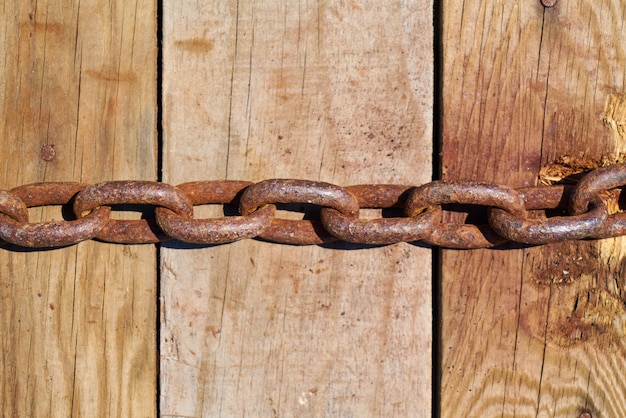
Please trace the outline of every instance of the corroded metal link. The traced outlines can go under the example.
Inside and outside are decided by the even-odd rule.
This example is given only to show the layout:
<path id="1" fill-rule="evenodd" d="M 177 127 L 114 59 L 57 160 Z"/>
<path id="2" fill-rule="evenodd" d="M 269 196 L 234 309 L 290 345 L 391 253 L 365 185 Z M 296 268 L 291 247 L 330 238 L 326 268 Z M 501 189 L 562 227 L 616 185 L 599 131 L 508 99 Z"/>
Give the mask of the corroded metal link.
<path id="1" fill-rule="evenodd" d="M 319 245 L 332 242 L 337 241 L 337 238 L 324 229 L 320 220 L 307 220 L 297 221 L 275 218 L 272 222 L 271 227 L 257 237 L 267 241 L 293 245 Z"/>
<path id="2" fill-rule="evenodd" d="M 517 193 L 523 198 L 526 210 L 530 211 L 534 210 L 557 209 L 567 209 L 569 204 L 569 200 L 573 191 L 574 187 L 570 185 L 555 185 L 550 187 L 529 187 L 516 189 Z"/>
<path id="3" fill-rule="evenodd" d="M 436 227 L 428 237 L 422 240 L 434 246 L 455 249 L 474 249 L 489 248 L 501 245 L 509 240 L 500 236 L 488 225 L 475 225 L 447 223 L 442 223 Z"/>
<path id="4" fill-rule="evenodd" d="M 516 189 L 489 183 L 465 181 L 436 181 L 421 186 L 385 185 L 371 184 L 343 187 L 327 183 L 302 180 L 277 179 L 253 183 L 242 181 L 203 181 L 186 183 L 176 187 L 164 183 L 140 181 L 118 181 L 89 185 L 78 183 L 36 183 L 0 192 L 0 244 L 7 242 L 26 247 L 52 247 L 69 245 L 93 238 L 117 243 L 153 243 L 173 238 L 184 242 L 204 244 L 219 244 L 246 238 L 257 238 L 287 244 L 320 244 L 339 239 L 351 242 L 376 245 L 419 240 L 437 246 L 468 249 L 492 247 L 510 240 L 527 244 L 537 244 L 576 239 L 612 237 L 626 235 L 626 211 L 609 214 L 605 200 L 624 204 L 617 196 L 626 184 L 626 165 L 619 164 L 590 172 L 575 186 L 536 187 Z M 476 205 L 487 212 L 490 225 L 444 222 L 443 212 L 448 204 Z M 30 224 L 28 207 L 71 204 L 72 200 L 76 218 Z M 276 219 L 276 204 L 309 204 L 321 209 L 321 219 L 292 220 Z M 193 205 L 222 204 L 236 205 L 238 200 L 240 216 L 228 216 L 212 219 L 194 219 Z M 146 205 L 146 220 L 110 220 L 111 205 Z M 404 209 L 405 217 L 360 219 L 360 209 Z M 545 211 L 554 209 L 570 215 L 547 217 Z M 148 214 L 154 207 L 155 218 Z"/>
<path id="5" fill-rule="evenodd" d="M 606 167 L 599 168 L 588 174 L 577 184 L 571 197 L 571 210 L 573 214 L 582 214 L 588 210 L 588 206 L 593 197 L 610 190 L 626 185 L 626 164 L 617 164 Z"/>
<path id="6" fill-rule="evenodd" d="M 189 219 L 169 209 L 162 207 L 156 207 L 155 212 L 157 223 L 168 236 L 183 242 L 199 244 L 217 244 L 231 242 L 242 239 L 256 237 L 270 226 L 275 216 L 275 205 L 270 204 L 262 207 L 248 215 L 242 216 L 231 216 L 214 219 Z M 239 192 L 254 183 L 242 181 L 200 181 L 186 183 L 176 186 L 180 191 L 189 197 L 193 205 L 216 204 L 233 204 Z"/>
<path id="7" fill-rule="evenodd" d="M 14 219 L 4 214 L 0 214 L 0 239 L 19 246 L 40 248 L 47 247 L 57 247 L 70 245 L 94 238 L 99 231 L 106 225 L 109 216 L 110 208 L 101 207 L 80 219 L 68 221 L 64 220 L 35 223 L 28 223 L 28 212 L 26 218 Z M 9 193 L 22 201 L 26 207 L 67 204 L 79 191 L 84 189 L 88 185 L 77 183 L 38 183 L 14 188 Z"/>
<path id="8" fill-rule="evenodd" d="M 626 164 L 617 164 L 597 169 L 585 176 L 576 186 L 571 198 L 571 210 L 573 214 L 580 214 L 586 211 L 592 199 L 599 194 L 603 194 L 613 189 L 622 187 L 626 185 Z M 610 215 L 599 229 L 589 237 L 598 239 L 614 237 L 626 235 L 626 212 L 621 212 Z"/>
<path id="9" fill-rule="evenodd" d="M 322 208 L 321 213 L 322 223 L 325 229 L 339 239 L 349 242 L 373 244 L 377 245 L 416 241 L 427 237 L 441 221 L 442 212 L 439 206 L 433 210 L 429 210 L 414 217 L 396 218 L 362 219 L 355 216 L 349 216 L 331 208 Z M 345 188 L 356 197 L 361 208 L 376 208 L 385 209 L 395 207 L 401 207 L 407 195 L 413 188 L 412 186 L 388 185 L 359 185 Z"/>
<path id="10" fill-rule="evenodd" d="M 363 209 L 396 208 L 403 209 L 407 198 L 415 186 L 388 184 L 364 184 L 360 185 L 348 186 L 344 188 L 356 198 L 360 208 Z"/>
<path id="11" fill-rule="evenodd" d="M 0 213 L 4 214 L 8 216 L 12 219 L 24 223 L 28 222 L 28 212 L 27 207 L 23 200 L 22 200 L 14 194 L 8 191 L 0 190 Z"/>
<path id="12" fill-rule="evenodd" d="M 414 216 L 430 206 L 439 206 L 445 204 L 470 204 L 502 208 L 508 212 L 520 217 L 526 217 L 527 213 L 524 207 L 524 200 L 514 189 L 504 186 L 489 183 L 469 181 L 435 181 L 416 188 L 407 199 L 405 211 L 408 216 Z M 424 238 L 425 242 L 435 245 L 450 248 L 462 248 L 466 249 L 487 248 L 502 244 L 506 240 L 492 232 L 488 227 L 468 224 L 458 224 L 442 223 L 437 225 L 429 237 Z"/>
<path id="13" fill-rule="evenodd" d="M 575 240 L 587 238 L 597 233 L 608 216 L 607 208 L 600 196 L 595 196 L 590 201 L 592 209 L 588 212 L 580 215 L 570 216 L 560 216 L 544 219 L 532 219 L 517 217 L 501 209 L 493 208 L 489 210 L 489 219 L 491 227 L 500 235 L 512 241 L 528 244 L 544 244 L 569 240 Z M 552 209 L 548 207 L 542 209 Z"/>
<path id="14" fill-rule="evenodd" d="M 355 217 L 359 214 L 359 205 L 355 197 L 344 188 L 328 183 L 303 180 L 273 179 L 254 184 L 247 188 L 242 195 L 240 202 L 240 212 L 244 215 L 248 215 L 264 205 L 279 203 L 298 203 L 313 204 L 325 207 L 331 207 L 348 216 Z M 269 241 L 298 245 L 319 244 L 336 240 L 332 235 L 325 231 L 320 222 L 316 222 L 309 220 L 302 220 L 296 221 L 275 219 L 267 230 L 258 236 Z"/>
<path id="15" fill-rule="evenodd" d="M 121 204 L 140 205 L 150 205 L 168 208 L 182 216 L 189 218 L 193 216 L 193 204 L 187 196 L 173 186 L 164 183 L 145 181 L 111 181 L 97 184 L 87 187 L 77 195 L 74 204 L 74 212 L 78 218 L 82 218 L 95 208 Z M 158 234 L 160 231 L 153 220 L 142 219 L 138 220 L 110 220 L 98 233 L 95 238 L 106 242 L 125 243 L 157 243 L 167 238 Z"/>
<path id="16" fill-rule="evenodd" d="M 575 216 L 559 216 L 547 218 L 530 219 L 513 215 L 496 207 L 489 210 L 489 223 L 496 233 L 512 241 L 535 245 L 570 240 L 587 238 L 597 233 L 607 216 L 607 207 L 597 194 L 591 200 L 592 210 L 587 213 L 580 213 Z M 550 187 L 521 188 L 516 191 L 524 198 L 526 210 L 544 210 L 560 208 L 566 208 L 573 190 L 571 186 L 558 185 Z M 585 212 L 590 201 L 588 200 L 585 205 Z"/>
<path id="17" fill-rule="evenodd" d="M 526 212 L 523 199 L 515 190 L 507 186 L 490 183 L 471 181 L 448 181 L 443 180 L 432 182 L 415 188 L 406 201 L 406 212 L 408 216 L 414 216 L 428 206 L 446 204 L 470 204 L 501 208 L 517 216 L 524 216 Z"/>

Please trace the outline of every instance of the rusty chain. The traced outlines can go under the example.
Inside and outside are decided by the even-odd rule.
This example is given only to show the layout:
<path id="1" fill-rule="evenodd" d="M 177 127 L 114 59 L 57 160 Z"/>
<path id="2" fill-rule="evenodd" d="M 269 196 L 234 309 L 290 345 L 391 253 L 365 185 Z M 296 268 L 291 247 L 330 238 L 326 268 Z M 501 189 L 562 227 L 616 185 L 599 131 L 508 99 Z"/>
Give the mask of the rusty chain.
<path id="1" fill-rule="evenodd" d="M 321 244 L 338 240 L 355 243 L 376 245 L 420 241 L 427 244 L 449 248 L 469 249 L 499 246 L 509 241 L 533 245 L 569 240 L 599 239 L 626 235 L 626 213 L 619 209 L 621 187 L 626 186 L 626 163 L 591 170 L 577 185 L 560 185 L 514 189 L 503 185 L 470 181 L 436 181 L 418 186 L 390 185 L 362 185 L 342 187 L 328 183 L 303 180 L 275 179 L 255 183 L 240 181 L 197 181 L 174 186 L 165 183 L 145 181 L 114 181 L 90 185 L 81 183 L 40 183 L 26 185 L 0 192 L 0 241 L 18 246 L 36 248 L 69 246 L 90 239 L 125 244 L 156 243 L 171 239 L 194 244 L 220 244 L 251 238 L 296 245 Z M 49 205 L 71 206 L 74 214 L 67 219 L 30 223 L 28 208 Z M 238 215 L 209 219 L 196 219 L 193 206 L 209 204 L 238 205 Z M 129 220 L 111 219 L 112 207 L 129 205 L 148 207 L 148 219 Z M 294 205 L 320 209 L 316 219 L 293 220 L 277 218 L 277 208 L 293 209 Z M 449 214 L 471 204 L 486 213 L 485 224 L 466 222 Z M 385 215 L 376 219 L 361 218 L 361 209 L 378 209 Z"/>

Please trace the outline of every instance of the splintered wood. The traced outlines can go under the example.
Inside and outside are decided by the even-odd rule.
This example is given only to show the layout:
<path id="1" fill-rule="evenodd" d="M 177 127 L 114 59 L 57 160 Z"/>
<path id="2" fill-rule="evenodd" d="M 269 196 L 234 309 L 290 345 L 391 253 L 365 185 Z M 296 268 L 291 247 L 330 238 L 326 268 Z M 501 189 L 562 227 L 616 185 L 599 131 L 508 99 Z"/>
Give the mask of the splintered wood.
<path id="1" fill-rule="evenodd" d="M 261 180 L 277 177 L 326 181 L 338 184 L 381 183 L 420 184 L 431 180 L 433 67 L 432 5 L 428 2 L 392 0 L 382 7 L 377 1 L 311 2 L 265 0 L 211 3 L 165 0 L 164 5 L 163 71 L 164 181 L 174 184 L 199 179 Z M 431 250 L 408 244 L 369 248 L 343 244 L 303 247 L 279 245 L 249 240 L 212 248 L 186 248 L 165 244 L 162 255 L 161 412 L 163 417 L 240 416 L 429 416 L 431 412 Z"/>
<path id="2" fill-rule="evenodd" d="M 621 148 L 619 149 L 626 148 L 626 93 L 620 93 L 618 94 L 611 94 L 607 97 L 603 114 L 602 121 L 614 132 L 616 144 Z"/>
<path id="3" fill-rule="evenodd" d="M 600 167 L 604 167 L 615 164 L 626 162 L 626 154 L 620 153 L 606 155 L 598 158 L 584 157 L 576 157 L 569 155 L 560 156 L 556 160 L 545 165 L 540 169 L 538 178 L 539 182 L 543 185 L 549 186 L 557 183 L 574 184 L 581 180 L 584 175 Z"/>
<path id="4" fill-rule="evenodd" d="M 467 2 L 459 0 L 445 3 L 443 10 L 443 178 L 491 181 L 518 187 L 573 180 L 589 169 L 623 159 L 624 74 L 626 3 L 615 0 L 557 2 L 555 6 L 546 10 L 539 2 Z M 606 417 L 626 416 L 626 384 L 622 376 L 626 366 L 625 311 L 626 295 L 624 238 L 590 242 L 566 242 L 534 248 L 511 248 L 505 251 L 442 251 L 442 360 L 441 417 L 477 416 Z"/>

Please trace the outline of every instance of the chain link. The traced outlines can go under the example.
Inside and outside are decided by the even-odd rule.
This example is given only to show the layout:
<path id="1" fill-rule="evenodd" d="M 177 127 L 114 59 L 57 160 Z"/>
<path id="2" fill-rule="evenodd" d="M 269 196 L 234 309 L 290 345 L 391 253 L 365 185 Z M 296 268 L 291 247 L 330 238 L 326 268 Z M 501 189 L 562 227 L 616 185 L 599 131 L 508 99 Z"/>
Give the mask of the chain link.
<path id="1" fill-rule="evenodd" d="M 14 188 L 8 192 L 11 198 L 2 202 L 8 204 L 0 206 L 0 239 L 13 244 L 25 247 L 57 247 L 71 245 L 93 238 L 109 223 L 110 207 L 102 206 L 93 211 L 83 218 L 69 221 L 52 221 L 37 223 L 29 223 L 28 212 L 15 216 L 11 216 L 11 204 L 17 200 L 21 201 L 17 207 L 22 208 L 51 205 L 63 205 L 69 203 L 76 194 L 84 190 L 89 185 L 77 183 L 38 183 Z"/>
<path id="2" fill-rule="evenodd" d="M 114 181 L 91 185 L 79 183 L 35 183 L 0 192 L 0 241 L 18 246 L 36 248 L 67 246 L 91 239 L 108 242 L 132 244 L 161 242 L 170 239 L 202 245 L 221 244 L 251 238 L 296 245 L 321 244 L 337 240 L 372 245 L 419 241 L 441 247 L 467 249 L 495 247 L 510 241 L 531 245 L 570 240 L 607 238 L 626 235 L 626 213 L 619 210 L 619 194 L 626 181 L 626 164 L 618 164 L 590 171 L 577 185 L 560 185 L 514 189 L 498 184 L 467 181 L 436 181 L 419 186 L 371 184 L 342 187 L 328 183 L 304 180 L 276 179 L 254 183 L 242 181 L 197 181 L 174 186 L 164 183 L 144 181 Z M 30 223 L 28 207 L 62 205 L 73 208 L 74 218 Z M 487 224 L 444 222 L 446 212 L 466 209 L 465 205 L 472 205 L 486 214 Z M 196 219 L 193 206 L 219 204 L 238 208 L 238 215 L 207 219 Z M 313 206 L 320 212 L 316 219 L 289 220 L 277 218 L 277 206 L 287 210 Z M 143 207 L 145 218 L 138 220 L 111 219 L 112 207 L 126 209 L 127 205 Z M 387 215 L 373 219 L 361 219 L 361 209 L 378 209 Z M 612 214 L 609 207 L 618 207 Z"/>

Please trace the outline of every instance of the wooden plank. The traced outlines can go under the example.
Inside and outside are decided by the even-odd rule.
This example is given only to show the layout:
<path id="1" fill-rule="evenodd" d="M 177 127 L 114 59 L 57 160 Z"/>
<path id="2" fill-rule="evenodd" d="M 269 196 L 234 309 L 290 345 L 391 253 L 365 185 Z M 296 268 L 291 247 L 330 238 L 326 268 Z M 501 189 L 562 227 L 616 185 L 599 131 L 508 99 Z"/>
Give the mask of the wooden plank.
<path id="1" fill-rule="evenodd" d="M 381 8 L 376 1 L 320 2 L 245 0 L 207 5 L 186 1 L 164 1 L 164 179 L 171 183 L 205 179 L 240 179 L 256 181 L 277 177 L 330 181 L 342 185 L 370 182 L 419 184 L 431 180 L 432 90 L 432 8 L 429 2 L 393 0 Z M 162 254 L 161 408 L 163 416 L 388 416 L 429 415 L 431 408 L 431 266 L 429 249 L 407 244 L 377 248 L 362 248 L 348 245 L 295 247 L 250 240 L 216 247 L 180 250 L 176 244 L 166 244 Z"/>
<path id="2" fill-rule="evenodd" d="M 90 0 L 65 3 L 42 0 L 35 2 L 4 2 L 0 8 L 0 136 L 2 157 L 0 176 L 3 189 L 38 181 L 73 181 L 94 182 L 113 179 L 156 179 L 155 101 L 156 97 L 156 23 L 154 2 L 141 0 L 136 2 Z M 10 246 L 0 250 L 0 416 L 73 416 L 156 417 L 156 251 L 154 246 L 127 246 L 86 242 L 75 246 L 47 251 L 28 251 Z M 62 217 L 58 206 L 30 210 L 31 222 Z M 54 156 L 47 162 L 40 155 L 41 148 L 46 145 L 54 148 Z"/>
<path id="3" fill-rule="evenodd" d="M 622 264 L 625 241 L 617 239 L 600 242 L 575 242 L 524 249 L 443 252 L 442 365 L 441 402 L 443 416 L 511 416 L 574 417 L 589 409 L 595 417 L 626 416 L 626 384 L 623 378 L 626 349 L 624 341 L 625 296 Z M 619 112 L 605 111 L 606 99 L 619 101 L 624 89 L 624 47 L 626 3 L 618 0 L 590 0 L 559 1 L 553 9 L 544 9 L 538 1 L 466 2 L 460 1 L 446 2 L 443 12 L 444 75 L 443 80 L 443 178 L 495 181 L 518 187 L 537 184 L 540 167 L 563 155 L 596 159 L 622 149 L 623 119 Z"/>

